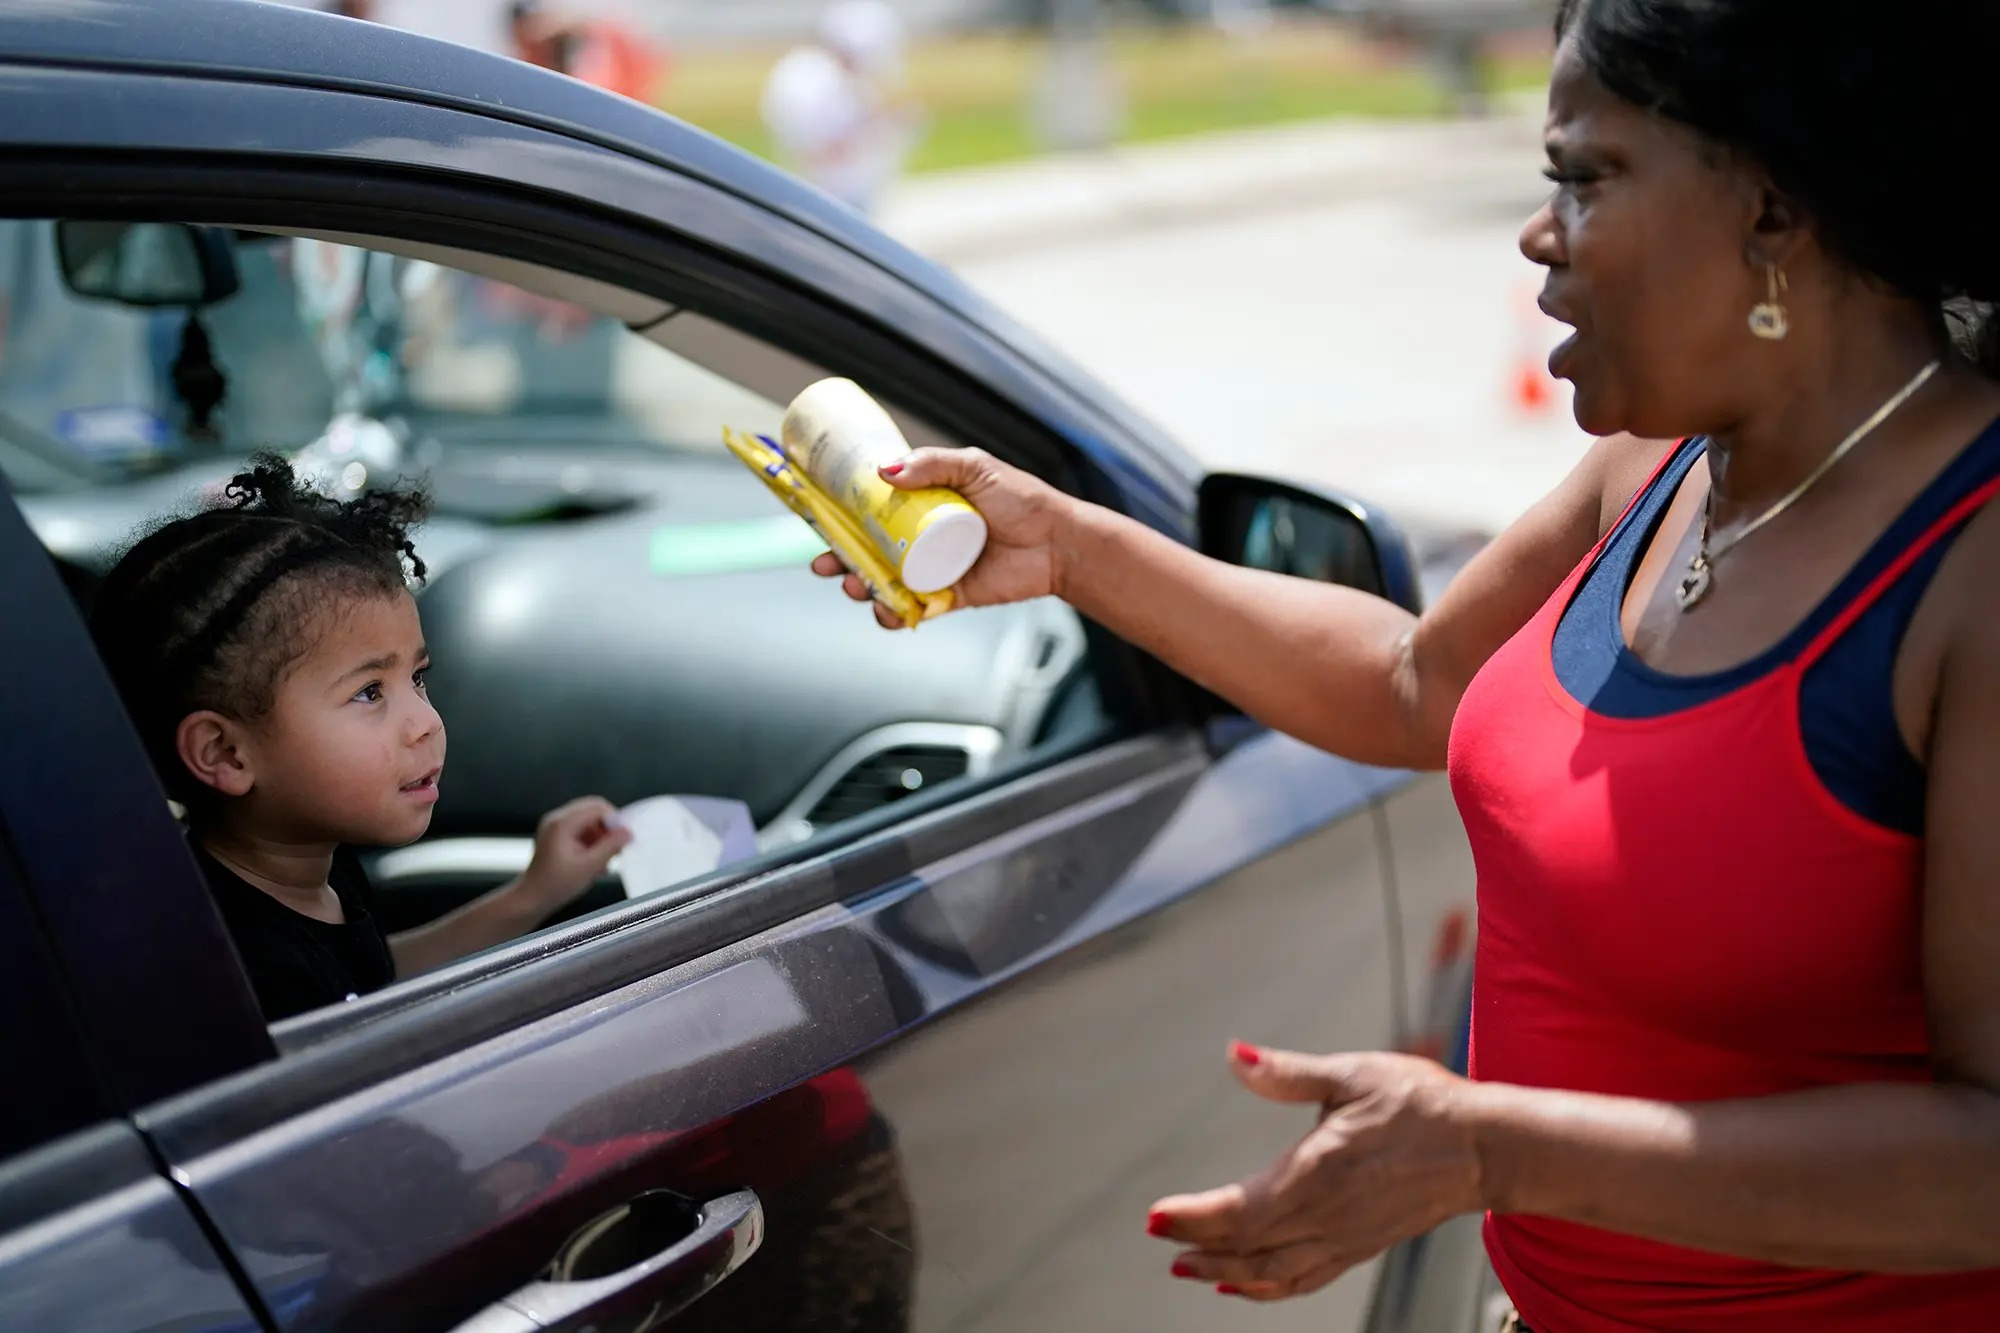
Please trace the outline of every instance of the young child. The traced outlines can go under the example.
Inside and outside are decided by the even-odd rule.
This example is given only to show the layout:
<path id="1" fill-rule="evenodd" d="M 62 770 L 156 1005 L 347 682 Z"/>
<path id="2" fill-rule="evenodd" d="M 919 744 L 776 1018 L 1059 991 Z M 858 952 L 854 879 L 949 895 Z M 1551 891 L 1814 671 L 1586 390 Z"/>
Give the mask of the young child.
<path id="1" fill-rule="evenodd" d="M 430 825 L 446 751 L 444 723 L 426 696 L 428 655 L 406 572 L 420 582 L 426 573 L 407 535 L 427 509 L 422 495 L 389 490 L 342 505 L 301 484 L 283 459 L 263 455 L 230 482 L 217 505 L 160 526 L 137 543 L 106 576 L 91 613 L 92 634 L 168 791 L 186 810 L 192 845 L 267 1019 L 273 1021 L 367 992 L 522 934 L 586 890 L 629 839 L 609 802 L 594 796 L 566 804 L 541 819 L 529 868 L 517 879 L 425 927 L 386 939 L 370 913 L 368 881 L 352 846 L 400 846 L 420 838 Z"/>

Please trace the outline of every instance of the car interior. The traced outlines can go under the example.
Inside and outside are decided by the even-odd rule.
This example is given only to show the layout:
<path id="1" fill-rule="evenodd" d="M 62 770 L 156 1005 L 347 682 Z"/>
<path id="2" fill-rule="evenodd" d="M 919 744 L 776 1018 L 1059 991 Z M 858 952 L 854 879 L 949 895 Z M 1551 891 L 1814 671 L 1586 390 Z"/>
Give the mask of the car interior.
<path id="1" fill-rule="evenodd" d="M 188 430 L 218 434 L 216 421 L 268 407 L 286 420 L 292 455 L 348 494 L 399 476 L 423 474 L 438 508 L 417 544 L 435 573 L 420 595 L 437 701 L 451 735 L 443 801 L 424 841 L 369 855 L 383 927 L 392 933 L 435 919 L 524 869 L 539 815 L 574 796 L 598 791 L 621 804 L 660 794 L 715 796 L 745 803 L 767 858 L 835 829 L 868 829 L 896 816 L 883 813 L 1091 743 L 1116 726 L 1091 670 L 1081 621 L 1055 601 L 957 614 L 907 634 L 889 634 L 803 567 L 810 545 L 719 444 L 724 423 L 775 434 L 783 403 L 831 371 L 705 315 L 584 277 L 489 254 L 347 233 L 189 227 L 207 264 L 234 263 L 217 300 L 179 304 L 65 291 L 66 302 L 118 306 L 178 329 L 174 378 Z M 325 369 L 324 313 L 302 292 L 293 327 L 230 328 L 231 295 L 283 246 L 292 266 L 362 264 L 361 287 L 385 273 L 403 298 L 439 274 L 508 296 L 542 319 L 586 322 L 618 355 L 609 377 L 639 429 L 579 416 L 526 423 L 509 418 L 506 357 L 470 338 L 451 364 L 428 347 L 427 415 L 379 419 L 366 403 Z M 184 504 L 191 482 L 214 486 L 249 450 L 249 440 L 216 439 L 190 463 L 108 461 L 19 411 L 0 352 L 0 469 L 84 609 L 96 578 L 148 516 Z M 764 540 L 773 554 L 696 570 L 660 560 L 664 549 L 683 559 L 691 534 Z M 873 384 L 913 447 L 955 443 Z M 625 900 L 615 873 L 554 920 L 570 920 Z M 239 375 L 231 354 L 249 345 L 284 377 L 276 395 L 267 369 Z M 404 344 L 367 349 L 403 362 L 421 334 L 398 328 Z M 16 285 L 36 251 L 16 249 Z"/>

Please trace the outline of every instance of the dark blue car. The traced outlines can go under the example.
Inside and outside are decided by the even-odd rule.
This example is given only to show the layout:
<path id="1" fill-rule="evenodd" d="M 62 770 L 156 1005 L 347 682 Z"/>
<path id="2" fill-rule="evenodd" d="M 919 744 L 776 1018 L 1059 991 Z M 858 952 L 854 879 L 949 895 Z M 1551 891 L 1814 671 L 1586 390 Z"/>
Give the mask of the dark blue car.
<path id="1" fill-rule="evenodd" d="M 796 182 L 665 116 L 546 72 L 362 24 L 236 0 L 0 0 L 0 1035 L 0 1330 L 157 1330 L 1208 1330 L 1244 1312 L 1170 1280 L 1143 1218 L 1154 1197 L 1251 1171 L 1305 1126 L 1236 1089 L 1220 1056 L 1231 1036 L 1310 1049 L 1406 1047 L 1460 1063 L 1470 944 L 1470 862 L 1441 782 L 1348 764 L 1262 730 L 1054 602 L 964 614 L 889 636 L 804 569 L 811 541 L 719 447 L 722 425 L 768 431 L 793 393 L 828 373 L 867 385 L 920 444 L 979 445 L 1221 558 L 1364 587 L 1414 606 L 1427 571 L 1392 525 L 1361 503 L 1249 477 L 1204 477 L 1157 432 L 953 279 Z M 285 451 L 338 494 L 421 474 L 437 494 L 421 606 L 453 761 L 430 837 L 369 855 L 380 913 L 391 930 L 426 923 L 522 869 L 537 814 L 576 794 L 706 797 L 753 832 L 711 870 L 635 893 L 613 878 L 533 935 L 336 1007 L 266 1024 L 160 785 L 83 629 L 97 578 L 147 517 L 199 500 L 260 447 Z M 1470 1220 L 1420 1239 L 1259 1326 L 1473 1333 L 1486 1277 Z"/>

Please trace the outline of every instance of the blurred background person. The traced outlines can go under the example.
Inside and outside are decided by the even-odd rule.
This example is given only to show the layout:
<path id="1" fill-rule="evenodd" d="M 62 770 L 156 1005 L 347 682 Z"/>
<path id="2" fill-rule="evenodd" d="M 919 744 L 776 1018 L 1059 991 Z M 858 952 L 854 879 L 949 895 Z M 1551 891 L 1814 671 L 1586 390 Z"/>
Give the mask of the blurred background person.
<path id="1" fill-rule="evenodd" d="M 561 12 L 540 0 L 510 0 L 507 13 L 512 52 L 518 59 L 567 74 L 635 100 L 651 102 L 657 94 L 667 70 L 663 52 L 638 37 L 628 26 L 603 16 L 582 17 Z"/>
<path id="2" fill-rule="evenodd" d="M 902 85 L 904 32 L 899 17 L 883 0 L 838 0 L 821 15 L 815 41 L 789 52 L 774 66 L 764 90 L 760 112 L 783 160 L 802 177 L 865 215 L 873 210 L 885 188 L 898 177 L 917 136 L 917 117 Z"/>
<path id="3" fill-rule="evenodd" d="M 512 0 L 508 7 L 509 29 L 513 47 L 512 53 L 517 59 L 563 73 L 572 73 L 577 51 L 583 36 L 580 22 L 557 15 L 541 0 Z"/>

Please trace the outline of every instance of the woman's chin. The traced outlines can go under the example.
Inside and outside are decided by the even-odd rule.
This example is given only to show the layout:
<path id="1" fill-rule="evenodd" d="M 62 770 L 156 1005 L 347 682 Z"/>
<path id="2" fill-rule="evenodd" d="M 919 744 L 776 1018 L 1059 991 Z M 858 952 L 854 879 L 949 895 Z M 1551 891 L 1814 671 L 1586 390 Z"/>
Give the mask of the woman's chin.
<path id="1" fill-rule="evenodd" d="M 1581 430 L 1595 438 L 1617 434 L 1630 428 L 1623 413 L 1585 377 L 1573 380 L 1572 416 Z"/>

